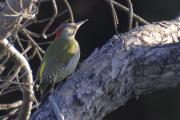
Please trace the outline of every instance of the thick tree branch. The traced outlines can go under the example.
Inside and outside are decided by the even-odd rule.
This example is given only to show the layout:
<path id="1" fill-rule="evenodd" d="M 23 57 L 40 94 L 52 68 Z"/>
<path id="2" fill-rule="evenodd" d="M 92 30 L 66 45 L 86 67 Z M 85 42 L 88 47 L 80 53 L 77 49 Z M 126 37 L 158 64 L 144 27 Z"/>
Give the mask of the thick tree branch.
<path id="1" fill-rule="evenodd" d="M 52 111 L 54 110 L 51 99 L 46 102 L 32 115 L 31 120 L 39 120 L 50 119 L 54 120 L 58 119 L 73 120 L 100 120 L 108 113 L 123 105 L 131 98 L 143 94 L 160 90 L 176 88 L 180 83 L 180 47 L 179 43 L 180 31 L 180 19 L 178 18 L 171 21 L 165 21 L 144 26 L 136 28 L 128 32 L 114 37 L 107 43 L 101 48 L 94 51 L 89 58 L 84 61 L 77 70 L 62 86 L 57 88 L 52 96 L 53 96 L 54 100 L 59 108 L 60 114 L 64 117 L 58 118 L 55 117 L 57 111 Z"/>
<path id="2" fill-rule="evenodd" d="M 23 102 L 21 106 L 19 105 L 21 109 L 18 113 L 18 120 L 27 120 L 29 119 L 32 107 L 33 100 L 33 94 L 34 96 L 33 89 L 33 83 L 32 72 L 28 62 L 25 58 L 21 53 L 21 52 L 16 49 L 6 38 L 11 35 L 11 37 L 13 36 L 17 36 L 18 38 L 18 32 L 23 29 L 26 29 L 24 28 L 28 23 L 29 25 L 29 21 L 35 18 L 36 10 L 37 12 L 36 6 L 36 2 L 37 4 L 38 0 L 2 0 L 4 1 L 0 1 L 1 6 L 0 13 L 0 48 L 6 50 L 9 55 L 11 59 L 17 67 L 19 69 L 15 69 L 9 70 L 9 73 L 13 72 L 15 73 L 10 76 L 6 73 L 5 80 L 3 79 L 4 84 L 1 85 L 1 92 L 3 92 L 3 94 L 11 92 L 18 89 L 21 89 L 22 93 Z M 5 119 L 10 116 L 16 113 L 20 109 L 18 108 L 11 111 L 10 110 L 9 114 L 5 115 Z M 25 50 L 22 44 L 19 42 L 20 47 L 23 51 L 21 51 L 25 53 L 28 51 L 24 51 Z M 17 87 L 19 84 L 19 88 L 15 87 L 10 87 L 11 83 L 16 84 Z M 21 75 L 23 74 L 23 78 L 22 76 L 17 79 L 19 73 L 23 73 Z M 18 81 L 12 81 L 16 79 Z M 30 43 L 32 44 L 32 39 Z M 1 55 L 3 54 L 1 51 Z"/>
<path id="3" fill-rule="evenodd" d="M 11 58 L 16 64 L 17 65 L 21 66 L 21 70 L 24 74 L 25 73 L 23 77 L 23 81 L 22 82 L 24 87 L 21 88 L 21 89 L 23 96 L 23 103 L 20 110 L 19 115 L 17 119 L 18 120 L 28 120 L 31 112 L 33 100 L 34 93 L 33 88 L 33 78 L 31 69 L 28 62 L 27 61 L 24 56 L 15 49 L 14 46 L 11 45 L 7 39 L 4 39 L 0 41 L 1 48 L 7 49 L 7 52 L 12 56 L 10 56 Z"/>

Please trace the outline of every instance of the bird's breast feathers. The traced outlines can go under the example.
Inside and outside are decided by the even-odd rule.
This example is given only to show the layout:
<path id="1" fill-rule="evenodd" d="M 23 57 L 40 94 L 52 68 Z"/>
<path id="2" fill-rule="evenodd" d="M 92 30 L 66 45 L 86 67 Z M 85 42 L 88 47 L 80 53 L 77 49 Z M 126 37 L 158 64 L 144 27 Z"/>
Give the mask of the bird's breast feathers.
<path id="1" fill-rule="evenodd" d="M 76 40 L 72 41 L 71 40 L 68 46 L 67 52 L 70 54 L 74 54 L 78 52 L 79 48 L 79 46 Z"/>

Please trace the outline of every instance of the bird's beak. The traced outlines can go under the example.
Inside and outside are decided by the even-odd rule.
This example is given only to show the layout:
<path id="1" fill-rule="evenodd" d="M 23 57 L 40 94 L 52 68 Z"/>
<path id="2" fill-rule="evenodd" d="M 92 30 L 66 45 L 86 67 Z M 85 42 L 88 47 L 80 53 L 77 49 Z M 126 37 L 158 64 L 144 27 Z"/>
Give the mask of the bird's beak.
<path id="1" fill-rule="evenodd" d="M 81 21 L 77 23 L 75 23 L 76 27 L 76 28 L 73 34 L 75 35 L 78 30 L 82 24 L 83 24 L 87 21 L 89 20 L 87 19 L 82 21 Z"/>
<path id="2" fill-rule="evenodd" d="M 77 24 L 77 29 L 83 24 L 89 20 L 87 19 L 82 21 L 81 21 L 75 24 Z"/>

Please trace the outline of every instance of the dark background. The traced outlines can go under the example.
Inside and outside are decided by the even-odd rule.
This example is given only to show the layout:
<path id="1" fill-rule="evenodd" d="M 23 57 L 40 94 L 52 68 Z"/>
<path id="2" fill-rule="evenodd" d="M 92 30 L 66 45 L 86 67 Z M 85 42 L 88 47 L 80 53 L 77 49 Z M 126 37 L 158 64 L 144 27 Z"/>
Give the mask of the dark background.
<path id="1" fill-rule="evenodd" d="M 85 19 L 89 19 L 89 21 L 81 27 L 76 36 L 81 48 L 81 61 L 87 58 L 92 52 L 95 48 L 100 47 L 109 39 L 114 35 L 113 21 L 111 12 L 110 7 L 104 0 L 69 0 L 74 13 L 75 21 L 77 22 Z M 180 120 L 180 89 L 171 90 L 161 91 L 147 95 L 139 96 L 139 98 L 134 98 L 128 101 L 126 105 L 119 108 L 104 118 L 104 120 L 165 120 Z M 175 18 L 179 14 L 180 10 L 180 0 L 132 0 L 134 7 L 134 12 L 150 22 L 155 22 L 165 20 L 170 20 Z M 116 9 L 119 20 L 119 24 L 118 29 L 120 33 L 125 33 L 128 29 L 128 15 L 123 11 L 117 8 Z M 38 19 L 46 18 L 52 16 L 53 11 L 51 2 L 45 2 L 40 5 L 40 10 L 38 15 Z M 53 32 L 57 27 L 59 25 L 65 20 L 69 18 L 68 12 L 57 18 L 48 32 L 49 33 Z M 43 29 L 47 22 L 44 23 L 31 25 L 28 29 L 32 31 L 37 33 L 41 33 Z M 31 66 L 33 71 L 33 75 L 35 76 L 40 62 L 37 58 L 30 61 Z M 66 8 L 62 0 L 57 0 L 58 9 L 60 13 Z M 20 93 L 12 95 L 10 99 L 10 97 L 4 97 L 4 100 L 0 99 L 0 102 L 5 100 L 10 102 L 18 96 L 20 96 Z M 121 3 L 127 6 L 126 0 L 115 0 Z M 40 39 L 35 39 L 39 42 L 47 41 L 41 37 Z M 54 35 L 46 40 L 48 41 L 53 40 Z M 48 46 L 43 46 L 44 50 Z"/>

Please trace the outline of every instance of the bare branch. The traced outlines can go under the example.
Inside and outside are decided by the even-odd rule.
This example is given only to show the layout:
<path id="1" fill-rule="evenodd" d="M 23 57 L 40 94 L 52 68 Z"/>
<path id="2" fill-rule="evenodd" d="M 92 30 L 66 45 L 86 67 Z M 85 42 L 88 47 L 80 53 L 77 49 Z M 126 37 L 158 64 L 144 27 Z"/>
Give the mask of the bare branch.
<path id="1" fill-rule="evenodd" d="M 118 26 L 119 22 L 115 9 L 113 5 L 112 0 L 106 0 L 110 5 L 112 13 L 114 26 L 115 30 L 115 33 L 118 34 Z"/>
<path id="2" fill-rule="evenodd" d="M 2 92 L 0 95 L 3 95 L 1 96 L 6 95 L 13 92 L 18 91 L 21 89 L 18 87 L 7 87 L 7 90 Z"/>
<path id="3" fill-rule="evenodd" d="M 21 66 L 17 66 L 19 67 L 16 67 L 16 71 L 10 76 L 8 76 L 8 78 L 4 80 L 0 80 L 1 81 L 5 82 L 5 83 L 0 85 L 0 89 L 2 89 L 0 92 L 1 95 L 2 91 L 4 91 L 8 86 L 9 88 L 9 85 L 13 84 L 11 83 L 15 78 L 17 76 L 21 69 Z"/>
<path id="4" fill-rule="evenodd" d="M 23 102 L 20 100 L 13 103 L 7 104 L 0 104 L 0 110 L 8 110 L 14 108 L 20 107 L 21 106 Z"/>
<path id="5" fill-rule="evenodd" d="M 42 23 L 50 20 L 51 18 L 52 17 L 40 20 L 36 20 L 35 23 Z M 61 16 L 67 12 L 68 12 L 68 9 L 65 10 L 59 14 L 58 14 L 56 18 L 60 17 Z"/>
<path id="6" fill-rule="evenodd" d="M 9 117 L 15 115 L 19 110 L 19 108 L 18 108 L 11 110 L 9 113 L 3 116 L 0 116 L 0 119 L 4 120 L 8 120 Z"/>
<path id="7" fill-rule="evenodd" d="M 129 9 L 129 24 L 128 29 L 131 30 L 132 29 L 133 17 L 133 6 L 131 0 L 127 0 L 128 5 Z"/>
<path id="8" fill-rule="evenodd" d="M 18 12 L 12 8 L 10 4 L 9 5 L 9 0 L 6 0 L 6 3 L 10 10 L 15 14 L 19 14 L 19 12 Z"/>
<path id="9" fill-rule="evenodd" d="M 112 1 L 112 2 L 114 5 L 115 6 L 119 8 L 120 9 L 121 9 L 126 12 L 129 13 L 129 9 L 123 5 L 113 0 Z M 141 17 L 137 15 L 134 13 L 133 15 L 134 19 L 135 19 L 144 24 L 151 24 L 149 22 L 145 20 Z"/>
<path id="10" fill-rule="evenodd" d="M 30 56 L 29 54 L 29 59 L 27 60 L 30 60 L 34 58 L 37 52 L 36 48 L 34 48 L 32 53 L 31 54 Z"/>
<path id="11" fill-rule="evenodd" d="M 37 38 L 41 37 L 41 35 L 28 30 L 27 28 L 26 31 L 26 32 L 33 37 Z"/>
<path id="12" fill-rule="evenodd" d="M 70 18 L 71 23 L 74 23 L 74 18 L 73 13 L 71 7 L 68 2 L 67 0 L 64 0 L 64 2 L 68 9 L 69 10 Z"/>
<path id="13" fill-rule="evenodd" d="M 135 21 L 135 27 L 138 27 L 139 25 L 139 23 L 136 19 Z"/>
<path id="14" fill-rule="evenodd" d="M 22 28 L 22 32 L 23 32 L 25 36 L 26 34 L 26 36 L 30 41 L 32 45 L 36 48 L 42 53 L 44 54 L 45 52 L 35 41 L 28 33 L 28 31 L 24 28 Z"/>
<path id="15" fill-rule="evenodd" d="M 37 34 L 29 31 L 22 27 L 31 22 L 33 18 L 34 20 L 36 8 L 35 10 L 36 5 L 34 4 L 39 0 L 22 0 L 16 1 L 10 0 L 6 0 L 6 5 L 1 12 L 0 17 L 0 28 L 1 26 L 0 33 L 0 37 L 1 41 L 0 42 L 1 48 L 4 48 L 1 51 L 1 59 L 4 60 L 1 64 L 2 67 L 6 62 L 13 62 L 16 67 L 12 66 L 12 69 L 8 70 L 7 68 L 7 72 L 6 76 L 1 77 L 1 81 L 0 81 L 2 84 L 0 85 L 1 91 L 1 95 L 6 95 L 14 91 L 21 90 L 23 99 L 22 107 L 18 113 L 18 120 L 28 120 L 29 118 L 32 107 L 32 103 L 34 99 L 33 86 L 33 82 L 31 70 L 29 65 L 27 61 L 24 57 L 23 54 L 28 58 L 28 55 L 26 54 L 32 47 L 39 52 L 44 53 L 44 52 L 33 39 L 30 35 L 38 37 L 37 36 Z M 7 39 L 3 39 L 8 36 L 12 34 L 13 41 L 11 42 L 14 42 L 15 38 L 21 50 L 22 54 L 14 48 L 14 47 Z M 26 45 L 22 44 L 21 37 L 20 39 L 17 33 L 22 32 L 22 28 L 26 37 L 31 40 L 26 41 L 28 42 L 27 48 Z M 6 119 L 11 116 L 15 114 L 16 114 L 19 109 L 15 109 L 11 111 L 6 115 L 2 117 L 4 118 L 0 117 L 3 119 Z M 0 106 L 9 109 L 15 104 L 4 104 L 4 106 Z M 21 78 L 20 76 L 17 80 L 17 76 L 21 73 Z"/>
<path id="16" fill-rule="evenodd" d="M 51 44 L 53 42 L 51 41 L 46 41 L 48 42 L 43 42 L 37 43 L 40 45 L 44 45 Z"/>
<path id="17" fill-rule="evenodd" d="M 27 91 L 24 89 L 22 89 L 23 97 L 23 103 L 17 119 L 20 120 L 27 120 L 29 119 L 32 106 L 32 100 L 34 95 L 33 90 L 33 85 L 32 87 L 33 81 L 33 79 L 31 70 L 29 65 L 27 61 L 24 56 L 17 51 L 8 41 L 7 39 L 3 39 L 0 43 L 5 49 L 8 44 L 9 48 L 8 46 L 7 50 L 10 54 L 11 55 L 11 59 L 12 59 L 21 66 L 22 66 L 21 71 L 27 72 L 27 73 L 24 77 L 23 79 L 23 83 L 25 83 L 24 87 L 29 90 L 32 92 Z"/>
<path id="18" fill-rule="evenodd" d="M 54 13 L 50 20 L 44 29 L 42 33 L 43 37 L 46 38 L 48 37 L 45 35 L 45 34 L 50 27 L 51 25 L 54 21 L 58 13 L 57 4 L 56 6 L 56 1 L 54 0 L 52 0 L 54 11 Z"/>
<path id="19" fill-rule="evenodd" d="M 53 97 L 50 95 L 49 98 L 50 103 L 52 106 L 52 108 L 56 116 L 57 120 L 64 120 L 64 117 L 60 111 L 58 106 Z"/>
<path id="20" fill-rule="evenodd" d="M 20 40 L 18 35 L 16 34 L 15 33 L 15 38 L 21 49 L 23 52 L 25 50 Z M 27 58 L 28 58 L 27 54 L 25 52 L 24 56 Z"/>
<path id="21" fill-rule="evenodd" d="M 0 28 L 1 26 L 0 33 L 0 40 L 8 36 L 16 30 L 17 30 L 18 27 L 21 22 L 25 20 L 23 19 L 32 19 L 35 17 L 32 15 L 32 11 L 29 10 L 33 10 L 35 2 L 36 1 L 37 3 L 37 0 L 23 0 L 23 4 L 22 9 L 20 6 L 19 8 L 19 3 L 21 7 L 21 0 L 18 4 L 18 2 L 14 2 L 13 0 L 6 0 L 6 4 L 1 12 L 0 17 L 1 18 L 0 21 Z"/>
<path id="22" fill-rule="evenodd" d="M 138 27 L 126 33 L 118 35 L 113 36 L 112 39 L 101 48 L 94 51 L 89 58 L 84 61 L 76 72 L 62 85 L 58 86 L 52 95 L 55 103 L 58 103 L 58 109 L 63 116 L 65 120 L 102 120 L 104 116 L 116 109 L 120 106 L 124 105 L 130 98 L 138 96 L 143 94 L 155 92 L 159 90 L 171 89 L 175 88 L 180 85 L 179 75 L 180 67 L 180 45 L 174 43 L 179 43 L 180 31 L 179 33 L 180 25 L 180 18 L 170 21 L 165 21 L 144 26 Z M 31 119 L 35 120 L 52 119 L 56 119 L 56 111 L 52 110 L 52 104 L 52 100 L 48 100 L 33 114 Z"/>
<path id="23" fill-rule="evenodd" d="M 5 63 L 9 60 L 10 54 L 6 53 L 6 58 L 2 63 L 1 65 L 5 65 Z"/>
<path id="24" fill-rule="evenodd" d="M 30 45 L 24 50 L 23 51 L 21 54 L 23 55 L 27 55 L 25 54 L 33 47 Z M 28 57 L 27 58 L 28 60 Z"/>
<path id="25" fill-rule="evenodd" d="M 36 49 L 37 54 L 39 59 L 40 59 L 41 62 L 42 60 L 42 56 L 39 51 L 39 50 Z"/>

